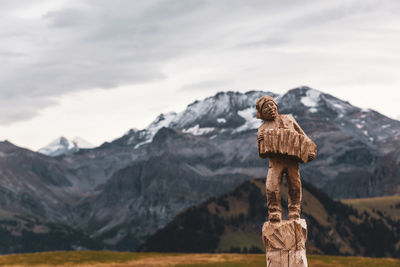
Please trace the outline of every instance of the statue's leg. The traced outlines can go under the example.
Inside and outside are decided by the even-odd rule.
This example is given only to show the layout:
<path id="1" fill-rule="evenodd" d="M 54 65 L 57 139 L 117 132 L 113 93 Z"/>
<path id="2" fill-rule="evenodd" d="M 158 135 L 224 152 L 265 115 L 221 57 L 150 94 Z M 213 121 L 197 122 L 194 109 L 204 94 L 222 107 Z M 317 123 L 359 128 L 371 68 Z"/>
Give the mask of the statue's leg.
<path id="1" fill-rule="evenodd" d="M 269 221 L 274 222 L 280 222 L 281 218 L 281 209 L 280 187 L 282 172 L 280 164 L 272 164 L 270 160 L 267 178 L 266 183 L 266 189 L 267 201 L 269 216 Z"/>
<path id="2" fill-rule="evenodd" d="M 297 162 L 291 162 L 288 166 L 287 172 L 288 188 L 288 203 L 289 219 L 293 220 L 294 219 L 299 219 L 300 217 L 300 213 L 302 194 L 302 190 L 300 177 L 299 170 L 299 166 Z"/>

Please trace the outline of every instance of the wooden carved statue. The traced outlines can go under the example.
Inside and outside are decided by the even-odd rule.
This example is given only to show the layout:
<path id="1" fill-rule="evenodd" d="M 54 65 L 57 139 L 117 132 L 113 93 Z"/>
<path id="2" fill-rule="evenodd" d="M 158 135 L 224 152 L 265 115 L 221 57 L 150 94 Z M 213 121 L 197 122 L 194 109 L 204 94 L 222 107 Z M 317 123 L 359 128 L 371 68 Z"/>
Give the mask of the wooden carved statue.
<path id="1" fill-rule="evenodd" d="M 302 191 L 299 170 L 299 163 L 304 163 L 313 160 L 316 156 L 317 151 L 316 146 L 313 142 L 304 132 L 293 117 L 290 115 L 278 113 L 278 105 L 272 97 L 268 96 L 263 96 L 256 101 L 257 117 L 265 122 L 258 129 L 257 143 L 258 145 L 258 153 L 261 158 L 269 158 L 269 166 L 266 183 L 267 204 L 269 215 L 269 220 L 263 225 L 263 241 L 266 248 L 267 260 L 267 266 L 307 266 L 307 262 L 305 254 L 305 242 L 307 238 L 307 228 L 305 220 L 300 219 L 300 210 L 302 195 Z M 281 221 L 281 208 L 280 185 L 284 175 L 286 175 L 288 184 L 288 201 L 289 221 Z"/>
<path id="2" fill-rule="evenodd" d="M 288 203 L 289 219 L 300 219 L 300 208 L 302 195 L 299 171 L 299 162 L 308 162 L 314 159 L 316 155 L 316 146 L 300 127 L 292 116 L 278 113 L 278 105 L 272 97 L 268 96 L 263 96 L 256 101 L 257 117 L 265 122 L 258 128 L 258 153 L 261 158 L 269 157 L 269 167 L 266 184 L 267 199 L 270 222 L 281 222 L 280 183 L 281 185 L 282 177 L 286 173 L 289 188 L 288 197 Z"/>

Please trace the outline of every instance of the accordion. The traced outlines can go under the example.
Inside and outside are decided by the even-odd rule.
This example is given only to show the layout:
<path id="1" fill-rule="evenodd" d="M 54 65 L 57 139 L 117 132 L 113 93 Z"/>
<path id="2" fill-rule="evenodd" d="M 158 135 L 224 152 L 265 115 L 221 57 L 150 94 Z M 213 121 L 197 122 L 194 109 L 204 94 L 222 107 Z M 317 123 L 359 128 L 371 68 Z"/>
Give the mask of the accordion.
<path id="1" fill-rule="evenodd" d="M 283 155 L 287 156 L 292 157 L 301 162 L 304 163 L 309 161 L 309 155 L 312 154 L 316 155 L 317 151 L 317 147 L 313 141 L 304 135 L 298 133 L 292 130 L 280 128 L 281 129 L 271 129 L 262 131 L 258 138 L 258 148 L 260 157 L 265 158 L 274 155 Z"/>

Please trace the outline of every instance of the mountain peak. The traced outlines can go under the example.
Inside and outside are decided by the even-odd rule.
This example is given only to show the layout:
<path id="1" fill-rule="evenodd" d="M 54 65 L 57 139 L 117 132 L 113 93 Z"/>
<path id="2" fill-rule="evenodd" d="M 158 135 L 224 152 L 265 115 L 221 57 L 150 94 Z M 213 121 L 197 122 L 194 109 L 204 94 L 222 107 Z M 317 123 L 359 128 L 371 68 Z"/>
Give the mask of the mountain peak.
<path id="1" fill-rule="evenodd" d="M 277 99 L 278 103 L 282 106 L 283 110 L 288 113 L 294 113 L 298 112 L 302 113 L 306 112 L 315 113 L 322 112 L 326 116 L 330 118 L 342 117 L 346 114 L 356 111 L 361 110 L 358 108 L 353 106 L 348 102 L 337 98 L 329 94 L 324 93 L 320 91 L 307 86 L 300 86 L 302 87 L 295 88 L 288 91 L 283 95 Z"/>
<path id="2" fill-rule="evenodd" d="M 62 155 L 69 154 L 79 151 L 79 149 L 86 148 L 92 148 L 95 146 L 93 145 L 87 141 L 79 137 L 75 137 L 71 140 L 70 140 L 63 136 L 60 137 L 56 138 L 55 140 L 51 142 L 47 145 L 39 149 L 38 152 L 46 155 L 55 157 L 58 156 Z"/>

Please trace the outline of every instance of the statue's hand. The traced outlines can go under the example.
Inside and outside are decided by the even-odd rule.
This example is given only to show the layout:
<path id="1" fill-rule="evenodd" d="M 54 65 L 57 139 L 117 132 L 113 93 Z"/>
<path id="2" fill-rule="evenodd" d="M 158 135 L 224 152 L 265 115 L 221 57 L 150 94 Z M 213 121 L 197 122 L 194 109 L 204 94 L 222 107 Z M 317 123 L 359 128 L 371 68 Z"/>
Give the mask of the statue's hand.
<path id="1" fill-rule="evenodd" d="M 309 154 L 308 157 L 308 161 L 311 161 L 315 159 L 316 155 L 316 153 L 313 153 L 313 152 Z"/>

